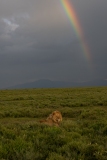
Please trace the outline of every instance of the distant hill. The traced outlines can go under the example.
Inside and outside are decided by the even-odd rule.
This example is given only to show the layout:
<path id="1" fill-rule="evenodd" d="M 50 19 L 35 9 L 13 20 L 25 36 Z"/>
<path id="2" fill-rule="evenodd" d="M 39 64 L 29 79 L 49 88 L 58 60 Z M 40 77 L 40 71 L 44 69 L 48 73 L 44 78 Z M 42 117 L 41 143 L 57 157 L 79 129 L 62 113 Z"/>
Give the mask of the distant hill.
<path id="1" fill-rule="evenodd" d="M 21 84 L 20 84 L 13 86 L 7 88 L 10 89 L 17 89 L 32 88 L 60 88 L 75 87 L 89 87 L 93 86 L 91 87 L 96 86 L 107 86 L 107 80 L 102 80 L 100 79 L 91 81 L 81 82 L 71 82 L 57 81 L 53 81 L 46 79 L 42 79 L 32 82 Z"/>

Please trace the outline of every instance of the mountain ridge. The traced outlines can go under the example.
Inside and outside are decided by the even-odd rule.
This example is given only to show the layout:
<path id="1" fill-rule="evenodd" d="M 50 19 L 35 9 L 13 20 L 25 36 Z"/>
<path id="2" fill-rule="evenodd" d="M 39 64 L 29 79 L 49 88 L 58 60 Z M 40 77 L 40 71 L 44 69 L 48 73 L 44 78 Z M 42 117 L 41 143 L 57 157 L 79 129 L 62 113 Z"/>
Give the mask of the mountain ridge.
<path id="1" fill-rule="evenodd" d="M 97 86 L 95 87 L 100 86 L 107 86 L 107 80 L 102 79 L 98 79 L 90 81 L 78 82 L 72 82 L 58 81 L 54 81 L 47 79 L 41 79 L 31 82 L 20 84 L 19 84 L 12 86 L 8 87 L 8 89 L 19 89 L 34 88 L 61 88 L 76 87 L 92 87 Z"/>

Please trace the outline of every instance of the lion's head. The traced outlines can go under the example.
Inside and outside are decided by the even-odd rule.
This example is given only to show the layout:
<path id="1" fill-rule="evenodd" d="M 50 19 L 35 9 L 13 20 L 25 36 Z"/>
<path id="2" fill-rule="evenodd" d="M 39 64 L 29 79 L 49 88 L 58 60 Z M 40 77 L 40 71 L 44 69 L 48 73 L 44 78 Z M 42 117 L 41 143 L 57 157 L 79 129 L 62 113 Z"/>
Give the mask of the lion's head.
<path id="1" fill-rule="evenodd" d="M 58 111 L 54 111 L 53 113 L 52 111 L 52 115 L 51 113 L 47 119 L 52 119 L 53 121 L 54 122 L 59 124 L 62 120 L 62 116 L 60 112 Z"/>

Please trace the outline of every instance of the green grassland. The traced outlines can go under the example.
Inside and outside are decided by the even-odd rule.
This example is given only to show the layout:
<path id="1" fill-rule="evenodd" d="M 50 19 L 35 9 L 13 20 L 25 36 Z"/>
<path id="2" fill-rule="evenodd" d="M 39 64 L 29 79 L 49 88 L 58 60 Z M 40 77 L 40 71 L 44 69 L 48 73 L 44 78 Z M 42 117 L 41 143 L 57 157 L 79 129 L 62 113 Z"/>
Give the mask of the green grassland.
<path id="1" fill-rule="evenodd" d="M 77 88 L 55 89 L 34 89 L 12 90 L 0 90 L 0 160 L 107 160 L 107 87 L 94 87 L 92 88 Z M 39 120 L 46 118 L 50 113 L 55 110 L 59 110 L 62 114 L 63 120 L 60 127 L 52 127 L 39 123 Z"/>

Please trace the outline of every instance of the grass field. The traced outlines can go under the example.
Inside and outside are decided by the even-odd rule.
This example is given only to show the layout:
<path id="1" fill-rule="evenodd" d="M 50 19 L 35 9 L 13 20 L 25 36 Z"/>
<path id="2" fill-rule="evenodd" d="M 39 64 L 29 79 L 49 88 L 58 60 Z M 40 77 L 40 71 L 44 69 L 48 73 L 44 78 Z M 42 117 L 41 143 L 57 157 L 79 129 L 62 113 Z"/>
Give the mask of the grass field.
<path id="1" fill-rule="evenodd" d="M 94 88 L 78 88 L 56 89 L 35 89 L 13 90 L 1 90 L 0 93 L 0 160 L 107 160 L 107 87 L 98 87 Z M 63 120 L 59 128 L 57 127 L 52 127 L 45 125 L 39 123 L 38 121 L 43 118 L 46 118 L 53 110 L 59 110 L 62 114 Z"/>

